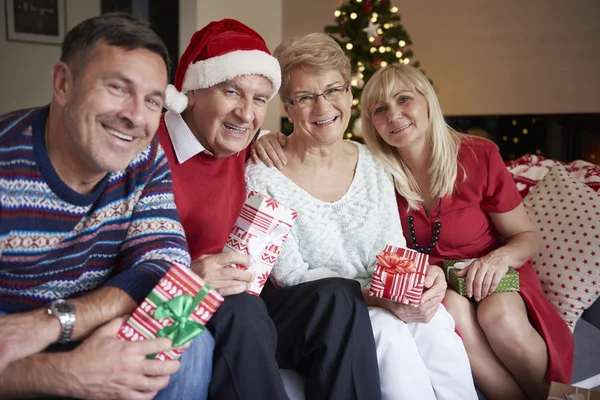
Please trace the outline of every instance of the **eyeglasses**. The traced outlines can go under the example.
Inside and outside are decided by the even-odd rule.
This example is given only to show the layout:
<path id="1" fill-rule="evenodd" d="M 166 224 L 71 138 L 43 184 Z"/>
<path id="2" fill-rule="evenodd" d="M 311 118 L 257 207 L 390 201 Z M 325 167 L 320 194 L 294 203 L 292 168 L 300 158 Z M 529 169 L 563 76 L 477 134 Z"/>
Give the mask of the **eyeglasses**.
<path id="1" fill-rule="evenodd" d="M 330 88 L 324 91 L 320 94 L 305 94 L 299 95 L 291 98 L 283 97 L 284 101 L 293 106 L 300 108 L 310 107 L 316 104 L 319 96 L 323 96 L 324 99 L 331 102 L 334 101 L 339 100 L 342 96 L 348 92 L 349 88 L 348 86 L 339 86 Z"/>

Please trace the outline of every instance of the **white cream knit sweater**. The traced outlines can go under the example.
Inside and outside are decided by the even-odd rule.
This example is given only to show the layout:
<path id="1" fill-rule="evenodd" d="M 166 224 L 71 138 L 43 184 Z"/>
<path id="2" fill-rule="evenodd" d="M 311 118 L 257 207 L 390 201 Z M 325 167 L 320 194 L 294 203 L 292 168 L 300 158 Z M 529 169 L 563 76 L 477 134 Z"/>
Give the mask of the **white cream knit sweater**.
<path id="1" fill-rule="evenodd" d="M 375 257 L 386 244 L 401 247 L 406 246 L 399 217 L 392 178 L 374 158 L 370 151 L 364 146 L 356 143 L 359 149 L 358 160 L 354 178 L 348 190 L 339 200 L 329 203 L 315 198 L 299 187 L 275 168 L 270 168 L 262 163 L 255 164 L 248 162 L 246 168 L 247 191 L 254 190 L 297 210 L 298 214 L 295 224 L 283 247 L 271 274 L 271 278 L 277 286 L 284 287 L 329 277 L 343 277 L 359 281 L 363 287 L 369 285 L 376 260 Z"/>

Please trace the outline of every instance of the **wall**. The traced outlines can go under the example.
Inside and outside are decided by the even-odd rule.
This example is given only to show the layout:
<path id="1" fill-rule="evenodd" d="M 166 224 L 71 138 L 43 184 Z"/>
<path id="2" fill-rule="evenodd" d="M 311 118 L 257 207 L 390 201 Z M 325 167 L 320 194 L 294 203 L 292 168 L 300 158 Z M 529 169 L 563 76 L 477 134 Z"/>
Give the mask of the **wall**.
<path id="1" fill-rule="evenodd" d="M 600 24 L 595 23 L 600 11 L 600 2 L 596 0 L 580 0 L 573 2 L 558 0 L 504 0 L 500 2 L 482 2 L 478 0 L 391 0 L 399 7 L 403 23 L 412 38 L 415 55 L 433 81 L 445 111 L 449 115 L 584 113 L 600 113 L 600 46 Z M 212 20 L 230 17 L 239 19 L 259 32 L 273 51 L 283 37 L 317 31 L 333 21 L 333 13 L 340 0 L 180 0 L 180 52 L 185 48 L 193 32 Z M 51 99 L 49 70 L 60 54 L 59 46 L 34 44 L 6 41 L 5 8 L 2 2 L 0 9 L 0 113 L 18 108 L 44 104 Z M 68 29 L 82 20 L 100 13 L 100 0 L 66 0 Z M 279 128 L 280 101 L 273 99 L 265 127 L 271 129 Z"/>
<path id="2" fill-rule="evenodd" d="M 228 18 L 237 19 L 255 30 L 264 38 L 267 45 L 272 52 L 282 39 L 283 4 L 281 0 L 180 0 L 180 54 L 184 51 L 188 44 L 190 39 L 194 32 L 212 21 Z M 281 105 L 279 100 L 276 96 L 269 104 L 269 110 L 263 128 L 271 130 L 280 130 Z"/>
<path id="3" fill-rule="evenodd" d="M 508 0 L 485 2 L 478 0 L 391 0 L 399 8 L 402 22 L 413 41 L 413 51 L 435 86 L 446 115 L 589 113 L 600 113 L 600 24 L 596 21 L 600 13 L 600 2 L 596 0 L 581 0 L 570 2 L 559 0 Z M 283 37 L 323 30 L 324 26 L 333 23 L 333 13 L 340 0 L 283 0 Z"/>
<path id="4" fill-rule="evenodd" d="M 51 100 L 52 92 L 50 78 L 50 70 L 60 56 L 60 45 L 47 45 L 10 41 L 6 41 L 6 21 L 5 14 L 6 10 L 4 0 L 0 5 L 0 54 L 2 54 L 2 61 L 0 65 L 0 114 L 17 109 L 46 104 Z M 68 30 L 87 18 L 100 14 L 100 0 L 88 0 L 80 1 L 66 0 L 66 22 Z"/>

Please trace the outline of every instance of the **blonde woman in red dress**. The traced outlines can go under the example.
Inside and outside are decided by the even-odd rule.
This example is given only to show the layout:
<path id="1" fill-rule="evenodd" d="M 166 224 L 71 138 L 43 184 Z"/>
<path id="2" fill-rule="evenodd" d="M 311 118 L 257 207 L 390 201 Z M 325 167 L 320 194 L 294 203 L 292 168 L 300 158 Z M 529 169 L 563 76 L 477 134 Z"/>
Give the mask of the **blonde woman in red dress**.
<path id="1" fill-rule="evenodd" d="M 415 68 L 402 64 L 395 64 L 377 71 L 364 88 L 361 99 L 363 132 L 366 143 L 395 179 L 398 205 L 407 244 L 430 255 L 430 263 L 441 265 L 444 259 L 476 259 L 459 273 L 466 278 L 467 298 L 449 289 L 443 302 L 454 318 L 468 353 L 476 385 L 489 399 L 547 398 L 549 381 L 570 382 L 573 362 L 573 340 L 570 330 L 544 295 L 538 278 L 531 264 L 531 258 L 538 249 L 538 238 L 521 202 L 521 197 L 499 154 L 498 147 L 488 140 L 458 133 L 446 125 L 435 93 L 427 78 Z M 519 272 L 520 292 L 494 293 L 499 282 L 510 266 Z"/>

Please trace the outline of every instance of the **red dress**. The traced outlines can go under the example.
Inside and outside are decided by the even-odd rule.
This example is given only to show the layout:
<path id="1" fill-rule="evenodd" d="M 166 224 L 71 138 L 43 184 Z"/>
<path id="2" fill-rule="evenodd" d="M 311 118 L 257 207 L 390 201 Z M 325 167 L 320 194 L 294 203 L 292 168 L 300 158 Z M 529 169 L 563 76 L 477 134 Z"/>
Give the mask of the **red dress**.
<path id="1" fill-rule="evenodd" d="M 477 137 L 465 137 L 459 151 L 458 160 L 466 170 L 467 180 L 463 182 L 460 167 L 455 190 L 453 195 L 442 199 L 440 220 L 442 224 L 437 245 L 430 251 L 430 264 L 441 265 L 444 259 L 459 259 L 478 258 L 501 246 L 501 241 L 487 213 L 502 213 L 514 210 L 521 202 L 521 197 L 499 153 L 497 146 L 491 142 Z M 542 336 L 547 344 L 549 359 L 547 380 L 570 383 L 573 365 L 574 349 L 573 337 L 566 324 L 544 295 L 537 275 L 530 261 L 518 268 L 520 283 L 520 293 L 527 308 L 530 321 Z M 414 229 L 417 242 L 422 246 L 427 246 L 432 236 L 433 225 L 437 218 L 439 202 L 428 217 L 423 208 L 407 213 L 407 201 L 397 193 L 397 198 L 402 225 L 407 244 L 411 244 L 407 219 L 408 215 L 414 216 Z"/>

